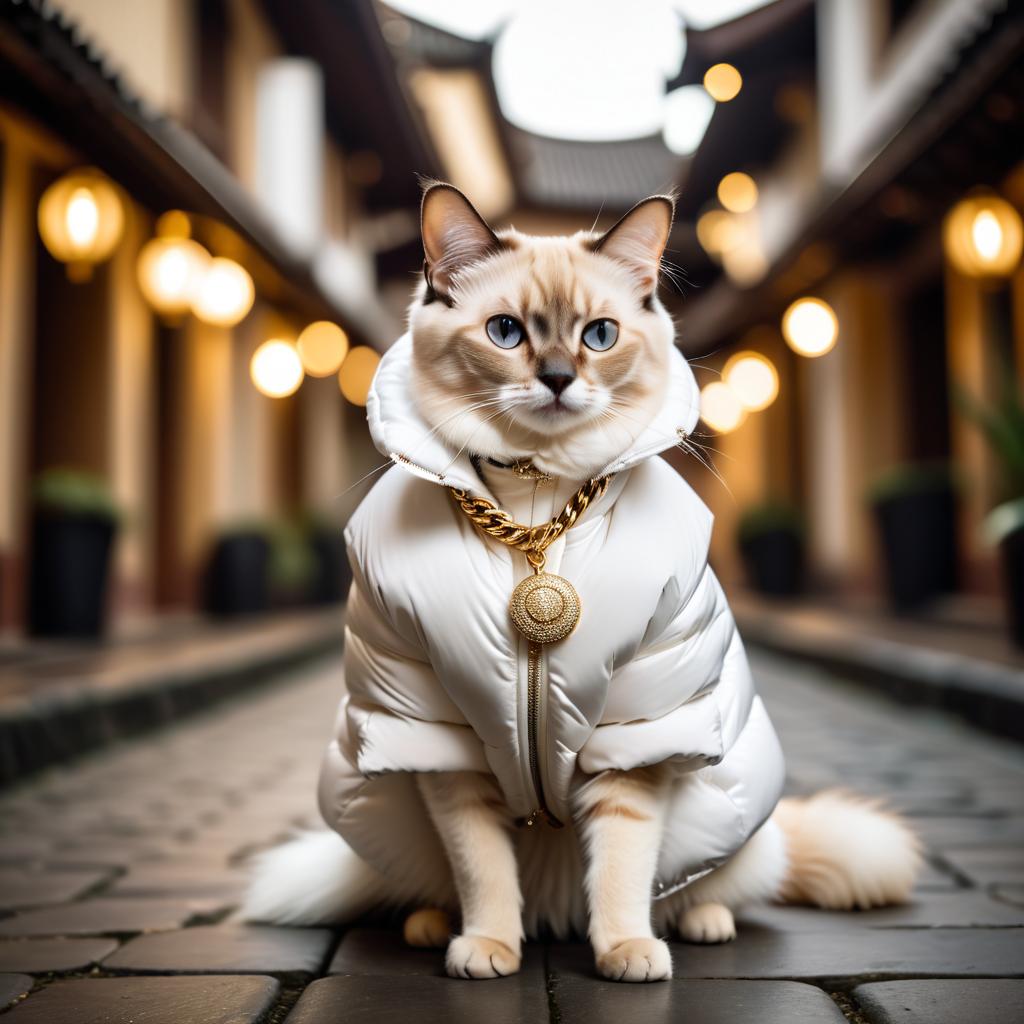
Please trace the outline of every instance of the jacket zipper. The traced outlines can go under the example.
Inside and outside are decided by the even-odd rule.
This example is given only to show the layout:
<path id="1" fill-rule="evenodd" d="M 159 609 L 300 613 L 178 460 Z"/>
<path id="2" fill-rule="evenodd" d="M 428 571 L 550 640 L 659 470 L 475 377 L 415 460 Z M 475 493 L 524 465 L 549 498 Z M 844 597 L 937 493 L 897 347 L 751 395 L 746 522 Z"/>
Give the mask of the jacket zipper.
<path id="1" fill-rule="evenodd" d="M 563 828 L 563 823 L 552 814 L 546 804 L 540 760 L 540 753 L 543 738 L 541 724 L 545 701 L 542 692 L 542 666 L 543 648 L 539 643 L 528 642 L 527 691 L 527 738 L 529 771 L 538 806 L 523 820 L 523 824 L 530 826 L 541 819 L 554 828 Z"/>
<path id="2" fill-rule="evenodd" d="M 564 824 L 547 807 L 540 764 L 540 750 L 543 740 L 542 720 L 545 702 L 542 692 L 542 666 L 543 650 L 540 644 L 528 642 L 527 663 L 527 741 L 529 774 L 537 805 L 527 817 L 519 820 L 519 824 L 531 826 L 541 819 L 554 828 L 563 828 Z M 390 456 L 427 476 L 443 479 L 415 463 L 406 455 L 393 451 Z"/>

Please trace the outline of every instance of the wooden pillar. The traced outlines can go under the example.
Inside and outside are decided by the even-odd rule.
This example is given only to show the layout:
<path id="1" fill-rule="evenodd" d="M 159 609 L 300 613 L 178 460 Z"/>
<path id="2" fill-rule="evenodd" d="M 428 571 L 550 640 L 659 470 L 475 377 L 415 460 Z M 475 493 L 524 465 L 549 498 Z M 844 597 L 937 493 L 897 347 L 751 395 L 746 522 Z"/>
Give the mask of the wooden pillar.
<path id="1" fill-rule="evenodd" d="M 21 618 L 24 564 L 25 512 L 27 505 L 27 474 L 32 330 L 35 284 L 34 235 L 34 208 L 29 151 L 17 133 L 7 130 L 2 138 L 2 193 L 0 197 L 0 629 L 10 626 Z"/>

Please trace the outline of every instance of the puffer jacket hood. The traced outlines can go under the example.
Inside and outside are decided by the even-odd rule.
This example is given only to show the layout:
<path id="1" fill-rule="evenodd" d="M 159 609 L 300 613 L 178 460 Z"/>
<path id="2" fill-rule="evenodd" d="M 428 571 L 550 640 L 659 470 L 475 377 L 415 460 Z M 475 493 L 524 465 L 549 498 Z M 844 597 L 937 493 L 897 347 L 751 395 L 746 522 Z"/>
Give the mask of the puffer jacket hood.
<path id="1" fill-rule="evenodd" d="M 697 388 L 686 360 L 674 349 L 671 378 L 663 408 L 632 446 L 605 468 L 612 482 L 576 525 L 547 550 L 547 570 L 565 576 L 579 592 L 583 610 L 578 626 L 568 638 L 545 647 L 535 664 L 508 616 L 509 595 L 530 570 L 522 554 L 481 536 L 452 503 L 447 486 L 463 488 L 492 500 L 519 521 L 544 521 L 558 511 L 580 482 L 555 480 L 541 487 L 498 468 L 481 476 L 468 456 L 449 449 L 418 415 L 411 393 L 411 340 L 406 335 L 384 356 L 369 397 L 367 414 L 377 448 L 395 461 L 356 511 L 346 532 L 354 580 L 347 608 L 345 661 L 347 690 L 321 773 L 319 802 L 326 822 L 380 872 L 398 878 L 429 869 L 448 878 L 445 856 L 414 782 L 413 772 L 470 770 L 494 773 L 513 814 L 525 818 L 541 806 L 563 823 L 572 824 L 574 792 L 595 772 L 671 762 L 674 766 L 654 896 L 666 896 L 727 860 L 768 817 L 780 795 L 784 772 L 780 746 L 753 684 L 742 644 L 720 586 L 707 562 L 712 515 L 681 477 L 663 460 L 652 457 L 694 430 L 699 413 Z M 528 677 L 537 683 L 529 708 Z"/>

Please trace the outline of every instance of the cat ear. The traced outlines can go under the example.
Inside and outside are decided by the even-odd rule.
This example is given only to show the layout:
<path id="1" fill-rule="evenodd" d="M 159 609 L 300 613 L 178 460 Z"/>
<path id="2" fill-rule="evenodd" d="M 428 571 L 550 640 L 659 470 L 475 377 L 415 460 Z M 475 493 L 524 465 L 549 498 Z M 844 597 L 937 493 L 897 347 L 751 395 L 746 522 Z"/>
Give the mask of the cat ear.
<path id="1" fill-rule="evenodd" d="M 656 288 L 662 256 L 669 237 L 674 215 L 674 201 L 670 196 L 659 195 L 647 198 L 636 205 L 629 211 L 593 245 L 594 250 L 627 264 L 637 277 L 645 292 L 650 293 Z"/>
<path id="2" fill-rule="evenodd" d="M 465 267 L 501 249 L 502 243 L 463 194 L 453 186 L 443 183 L 435 183 L 426 188 L 423 196 L 421 210 L 421 232 L 425 256 L 424 273 L 430 293 L 451 305 L 450 286 L 453 275 Z"/>

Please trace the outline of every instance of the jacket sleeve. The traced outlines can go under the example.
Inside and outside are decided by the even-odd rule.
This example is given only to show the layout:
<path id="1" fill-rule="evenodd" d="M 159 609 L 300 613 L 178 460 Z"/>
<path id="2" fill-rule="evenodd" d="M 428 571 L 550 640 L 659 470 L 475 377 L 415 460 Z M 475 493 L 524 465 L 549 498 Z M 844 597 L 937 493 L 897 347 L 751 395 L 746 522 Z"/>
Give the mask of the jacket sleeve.
<path id="1" fill-rule="evenodd" d="M 337 726 L 337 744 L 346 760 L 365 778 L 392 772 L 488 770 L 483 747 L 441 685 L 417 637 L 414 624 L 390 611 L 382 591 L 371 584 L 353 557 L 353 582 L 347 605 L 344 659 L 347 691 Z"/>
<path id="2" fill-rule="evenodd" d="M 718 763 L 739 735 L 749 713 L 753 687 L 745 652 L 724 594 L 711 568 L 704 564 L 696 585 L 684 593 L 676 577 L 668 582 L 635 656 L 613 671 L 602 720 L 579 753 L 578 765 L 587 774 L 610 769 L 624 770 L 669 761 L 691 770 Z"/>

